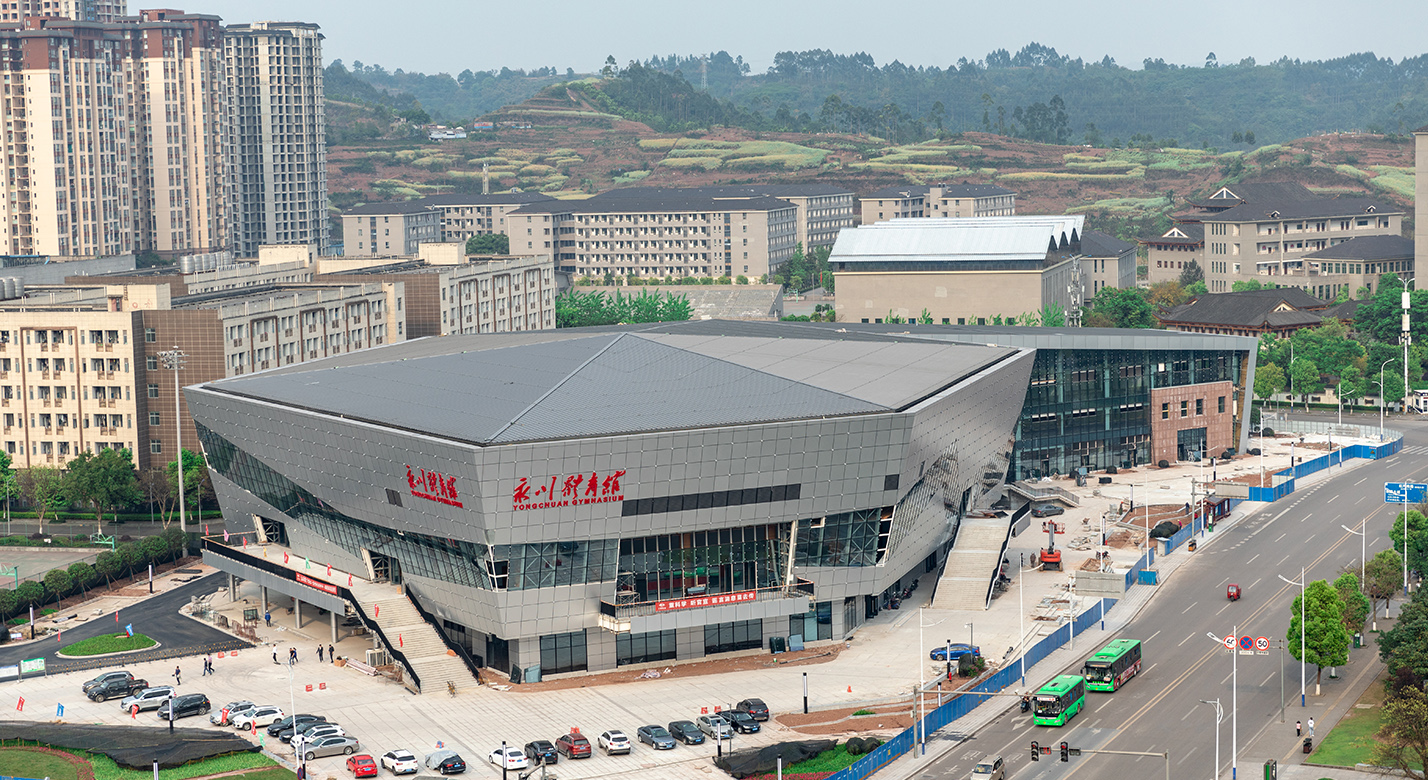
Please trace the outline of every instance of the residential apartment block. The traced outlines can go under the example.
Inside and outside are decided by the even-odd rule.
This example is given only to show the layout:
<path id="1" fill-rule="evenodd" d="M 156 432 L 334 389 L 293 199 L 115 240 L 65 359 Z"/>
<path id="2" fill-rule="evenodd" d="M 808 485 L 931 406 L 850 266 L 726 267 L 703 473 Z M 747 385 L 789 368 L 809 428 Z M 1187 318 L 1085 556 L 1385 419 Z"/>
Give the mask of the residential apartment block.
<path id="1" fill-rule="evenodd" d="M 1415 145 L 1415 264 L 1428 263 L 1428 125 L 1414 131 Z"/>
<path id="2" fill-rule="evenodd" d="M 0 441 L 20 469 L 33 465 L 61 465 L 79 452 L 118 447 L 133 450 L 138 468 L 157 467 L 175 458 L 177 442 L 173 372 L 165 369 L 160 353 L 177 348 L 187 355 L 178 381 L 183 385 L 244 374 L 348 352 L 404 339 L 402 284 L 374 283 L 267 285 L 172 298 L 168 284 L 95 284 L 29 289 L 25 298 L 0 302 Z M 193 448 L 198 440 L 184 405 L 179 412 L 186 446 Z"/>
<path id="3" fill-rule="evenodd" d="M 860 198 L 861 224 L 868 225 L 892 219 L 916 217 L 953 218 L 1006 216 L 1015 215 L 1016 193 L 996 185 L 963 183 L 959 184 L 936 184 L 928 186 L 896 186 L 877 191 L 866 197 Z"/>
<path id="4" fill-rule="evenodd" d="M 0 30 L 0 70 L 5 73 L 0 118 L 6 129 L 5 175 L 0 196 L 0 253 L 18 255 L 99 256 L 151 251 L 169 255 L 213 249 L 224 245 L 224 182 L 221 149 L 222 97 L 219 18 L 172 11 L 146 11 L 138 17 L 115 22 L 74 21 L 67 18 L 29 16 Z"/>
<path id="5" fill-rule="evenodd" d="M 526 204 L 556 200 L 542 193 L 508 192 L 493 194 L 456 193 L 430 196 L 412 202 L 440 211 L 441 235 L 439 240 L 445 242 L 465 242 L 475 235 L 504 234 L 506 215 Z M 344 243 L 350 240 L 344 231 Z"/>
<path id="6" fill-rule="evenodd" d="M 292 22 L 257 22 L 225 27 L 224 34 L 229 146 L 233 194 L 232 247 L 239 257 L 255 256 L 261 244 L 306 244 L 320 256 L 328 253 L 326 150 L 321 34 L 316 24 Z"/>
<path id="7" fill-rule="evenodd" d="M 552 259 L 558 271 L 580 276 L 628 275 L 633 276 L 762 276 L 791 257 L 797 243 L 797 207 L 785 200 L 766 196 L 738 197 L 714 197 L 677 190 L 654 190 L 644 194 L 606 193 L 584 200 L 530 203 L 506 216 L 506 230 L 512 254 L 533 254 Z"/>
<path id="8" fill-rule="evenodd" d="M 1085 299 L 1091 299 L 1104 288 L 1130 289 L 1137 285 L 1137 266 L 1136 245 L 1098 231 L 1086 230 L 1081 235 L 1082 268 Z"/>
<path id="9" fill-rule="evenodd" d="M 466 257 L 463 243 L 425 243 L 420 246 L 420 256 L 382 264 L 354 264 L 346 260 L 322 259 L 316 281 L 332 284 L 402 283 L 405 293 L 406 338 L 462 334 L 497 333 L 555 329 L 555 299 L 557 292 L 553 263 L 547 258 L 508 256 Z"/>
<path id="10" fill-rule="evenodd" d="M 343 256 L 392 257 L 417 255 L 421 243 L 442 241 L 443 233 L 441 211 L 413 200 L 366 204 L 349 209 L 342 216 L 343 242 Z"/>
<path id="11" fill-rule="evenodd" d="M 741 199 L 767 196 L 786 201 L 796 207 L 796 242 L 804 247 L 805 252 L 817 247 L 832 247 L 840 230 L 854 225 L 854 192 L 832 185 L 809 183 L 793 184 L 763 184 L 736 186 L 715 186 L 692 188 L 659 188 L 639 187 L 611 190 L 603 195 L 610 198 L 627 197 L 646 199 L 661 196 L 709 197 L 715 199 Z"/>
<path id="12" fill-rule="evenodd" d="M 77 21 L 111 23 L 119 20 L 127 15 L 127 0 L 11 0 L 0 4 L 0 22 L 19 21 L 26 17 L 35 16 L 48 16 L 61 17 Z"/>
<path id="13" fill-rule="evenodd" d="M 1365 285 L 1376 291 L 1380 275 L 1391 272 L 1412 277 L 1414 269 L 1411 259 L 1385 257 L 1357 257 L 1353 265 L 1337 263 L 1340 258 L 1311 256 L 1358 238 L 1380 236 L 1401 236 L 1403 211 L 1368 198 L 1318 196 L 1296 183 L 1226 186 L 1210 198 L 1192 204 L 1196 209 L 1176 216 L 1176 225 L 1163 237 L 1143 241 L 1147 244 L 1150 283 L 1178 279 L 1181 271 L 1192 259 L 1202 267 L 1209 292 L 1229 292 L 1236 281 L 1255 280 L 1300 288 L 1319 298 L 1333 298 L 1341 288 L 1352 292 Z M 1390 243 L 1359 244 L 1357 255 L 1371 248 L 1395 252 Z"/>

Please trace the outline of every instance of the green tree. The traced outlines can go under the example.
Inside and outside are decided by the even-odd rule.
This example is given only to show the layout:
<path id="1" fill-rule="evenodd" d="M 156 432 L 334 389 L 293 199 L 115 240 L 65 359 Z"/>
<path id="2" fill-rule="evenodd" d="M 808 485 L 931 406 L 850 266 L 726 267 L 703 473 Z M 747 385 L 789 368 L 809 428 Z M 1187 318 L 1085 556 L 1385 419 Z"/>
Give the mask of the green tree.
<path id="1" fill-rule="evenodd" d="M 139 548 L 145 559 L 149 564 L 157 565 L 165 559 L 169 552 L 168 543 L 160 536 L 147 536 L 139 542 Z"/>
<path id="2" fill-rule="evenodd" d="M 118 544 L 114 551 L 122 563 L 124 571 L 132 578 L 135 571 L 144 561 L 144 557 L 137 543 L 131 542 Z"/>
<path id="3" fill-rule="evenodd" d="M 1428 564 L 1428 518 L 1417 509 L 1407 510 L 1408 541 L 1408 568 L 1417 571 L 1426 571 Z M 1399 512 L 1395 517 L 1390 536 L 1395 551 L 1404 550 L 1404 534 L 1405 512 Z M 1400 583 L 1402 577 L 1400 570 Z"/>
<path id="4" fill-rule="evenodd" d="M 749 285 L 749 279 L 747 276 L 740 274 L 735 279 L 735 284 L 740 285 Z"/>
<path id="5" fill-rule="evenodd" d="M 1125 328 L 1154 328 L 1157 324 L 1152 307 L 1148 300 L 1145 292 L 1137 288 L 1119 288 L 1105 287 L 1090 302 L 1091 313 L 1105 318 L 1109 323 L 1108 327 Z"/>
<path id="6" fill-rule="evenodd" d="M 205 501 L 212 497 L 212 488 L 206 463 L 200 453 L 185 449 L 181 453 L 184 475 L 184 499 L 188 513 L 197 512 Z M 178 470 L 178 460 L 168 462 L 165 467 L 165 477 L 168 483 L 170 493 L 176 498 L 178 490 L 177 474 Z"/>
<path id="7" fill-rule="evenodd" d="M 58 469 L 45 466 L 34 466 L 19 473 L 17 480 L 19 489 L 24 497 L 36 510 L 40 533 L 44 533 L 44 519 L 47 511 L 57 511 L 63 508 L 67 502 L 65 495 L 65 474 Z"/>
<path id="8" fill-rule="evenodd" d="M 18 608 L 22 610 L 32 606 L 40 605 L 44 599 L 45 593 L 44 586 L 39 582 L 28 580 L 20 583 L 16 590 L 17 604 Z"/>
<path id="9" fill-rule="evenodd" d="M 62 568 L 55 568 L 46 573 L 44 579 L 44 587 L 48 596 L 58 602 L 70 593 L 73 587 L 73 583 L 67 571 Z"/>
<path id="10" fill-rule="evenodd" d="M 1204 281 L 1204 273 L 1197 261 L 1191 260 L 1182 269 L 1178 279 L 1179 283 L 1182 288 L 1188 287 L 1195 283 Z"/>
<path id="11" fill-rule="evenodd" d="M 1264 289 L 1272 289 L 1279 286 L 1273 283 L 1262 283 L 1257 280 L 1242 280 L 1233 282 L 1231 288 L 1232 292 L 1237 292 L 1252 291 Z"/>
<path id="12" fill-rule="evenodd" d="M 1402 572 L 1403 564 L 1402 557 L 1396 550 L 1384 550 L 1379 552 L 1365 563 L 1365 591 L 1371 601 L 1372 616 L 1376 619 L 1379 603 L 1383 603 L 1386 609 L 1402 583 Z"/>
<path id="13" fill-rule="evenodd" d="M 617 324 L 622 323 L 644 323 L 688 320 L 692 313 L 687 295 L 676 296 L 667 292 L 652 294 L 642 288 L 638 296 L 627 296 L 619 292 L 610 298 L 600 291 L 583 292 L 571 290 L 556 299 L 556 323 L 558 328 Z"/>
<path id="14" fill-rule="evenodd" d="M 160 535 L 164 541 L 171 557 L 175 559 L 181 556 L 187 547 L 188 541 L 188 535 L 178 528 L 171 527 L 164 530 Z"/>
<path id="15" fill-rule="evenodd" d="M 1361 369 L 1355 363 L 1346 366 L 1340 376 L 1337 392 L 1346 404 L 1352 404 L 1366 395 L 1367 386 Z"/>
<path id="16" fill-rule="evenodd" d="M 923 308 L 916 321 L 921 324 L 933 324 L 933 319 L 928 309 Z"/>
<path id="17" fill-rule="evenodd" d="M 82 589 L 86 589 L 94 583 L 96 579 L 96 573 L 94 567 L 87 563 L 82 561 L 71 564 L 68 568 L 68 572 L 74 588 Z"/>
<path id="18" fill-rule="evenodd" d="M 113 551 L 105 551 L 97 554 L 95 566 L 99 573 L 105 577 L 106 585 L 110 583 L 117 578 L 124 568 L 124 561 L 118 553 Z"/>
<path id="19" fill-rule="evenodd" d="M 1428 694 L 1418 687 L 1408 686 L 1384 700 L 1381 712 L 1381 725 L 1372 742 L 1374 765 L 1392 768 L 1393 773 L 1416 780 L 1425 780 L 1425 769 L 1428 765 Z"/>
<path id="20" fill-rule="evenodd" d="M 1340 320 L 1330 319 L 1320 326 L 1310 329 L 1303 329 L 1295 333 L 1292 338 L 1295 356 L 1312 360 L 1322 373 L 1340 376 L 1346 368 L 1365 355 L 1365 347 L 1350 338 L 1347 327 Z"/>
<path id="21" fill-rule="evenodd" d="M 8 453 L 0 451 L 0 500 L 5 502 L 6 512 L 9 513 L 9 500 L 21 496 L 17 474 L 13 467 L 11 458 Z"/>
<path id="22" fill-rule="evenodd" d="M 1291 365 L 1291 389 L 1297 395 L 1303 396 L 1322 391 L 1323 387 L 1322 377 L 1319 368 L 1312 360 L 1302 357 L 1297 357 Z"/>
<path id="23" fill-rule="evenodd" d="M 1345 629 L 1351 633 L 1362 632 L 1370 610 L 1370 601 L 1361 589 L 1358 575 L 1351 572 L 1344 572 L 1334 581 L 1333 586 L 1343 605 L 1342 617 Z"/>
<path id="24" fill-rule="evenodd" d="M 1185 294 L 1189 297 L 1198 297 L 1208 294 L 1208 289 L 1204 279 L 1194 282 L 1184 287 Z"/>
<path id="25" fill-rule="evenodd" d="M 102 533 L 103 516 L 107 510 L 130 506 L 142 500 L 143 496 L 133 464 L 131 451 L 125 449 L 121 450 L 107 449 L 98 453 L 82 452 L 70 461 L 66 484 L 71 495 L 77 501 L 92 504 L 95 510 L 98 531 Z"/>
<path id="26" fill-rule="evenodd" d="M 0 589 L 0 624 L 12 617 L 18 610 L 18 599 L 13 589 Z"/>
<path id="27" fill-rule="evenodd" d="M 1259 365 L 1255 373 L 1254 392 L 1259 399 L 1267 400 L 1285 388 L 1285 378 L 1283 370 L 1273 363 Z"/>
<path id="28" fill-rule="evenodd" d="M 478 234 L 468 238 L 465 248 L 466 255 L 510 255 L 509 238 L 506 234 Z"/>
<path id="29" fill-rule="evenodd" d="M 1066 327 L 1066 311 L 1059 303 L 1053 302 L 1043 307 L 1040 313 L 1040 322 L 1043 327 Z"/>
<path id="30" fill-rule="evenodd" d="M 1342 666 L 1347 660 L 1351 637 L 1344 627 L 1343 618 L 1344 605 L 1337 592 L 1324 579 L 1310 582 L 1304 594 L 1294 600 L 1290 625 L 1287 633 L 1288 645 L 1292 657 L 1296 660 L 1313 664 L 1317 667 L 1316 686 L 1320 683 L 1324 666 Z M 1304 641 L 1301 645 L 1301 599 L 1305 603 L 1304 630 Z"/>

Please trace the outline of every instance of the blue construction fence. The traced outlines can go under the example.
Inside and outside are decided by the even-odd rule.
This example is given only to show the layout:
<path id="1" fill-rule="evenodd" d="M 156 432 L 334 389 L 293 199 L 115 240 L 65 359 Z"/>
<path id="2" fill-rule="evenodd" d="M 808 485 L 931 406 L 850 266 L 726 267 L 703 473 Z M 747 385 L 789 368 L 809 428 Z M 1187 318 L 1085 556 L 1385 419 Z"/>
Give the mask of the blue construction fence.
<path id="1" fill-rule="evenodd" d="M 1248 500 L 1254 501 L 1271 502 L 1282 498 L 1295 491 L 1295 480 L 1313 474 L 1336 465 L 1342 465 L 1346 460 L 1355 459 L 1377 460 L 1388 457 L 1400 451 L 1404 442 L 1401 437 L 1376 445 L 1356 444 L 1341 448 L 1307 461 L 1295 464 L 1290 468 L 1277 472 L 1273 475 L 1287 477 L 1283 482 L 1272 487 L 1250 487 Z"/>
<path id="2" fill-rule="evenodd" d="M 1140 573 L 1154 564 L 1155 554 L 1153 546 L 1140 558 L 1126 574 L 1125 583 L 1125 587 L 1126 591 L 1139 582 Z"/>
<path id="3" fill-rule="evenodd" d="M 930 712 L 921 721 L 922 726 L 930 734 L 965 716 L 990 698 L 977 693 L 999 693 L 1020 683 L 1023 668 L 1029 669 L 1078 635 L 1102 622 L 1106 614 L 1117 601 L 1113 599 L 1101 599 L 1099 603 L 1061 626 L 1027 650 L 1020 659 L 1014 660 L 971 688 Z M 829 776 L 828 780 L 864 780 L 915 747 L 916 726 L 904 731 L 844 769 Z"/>

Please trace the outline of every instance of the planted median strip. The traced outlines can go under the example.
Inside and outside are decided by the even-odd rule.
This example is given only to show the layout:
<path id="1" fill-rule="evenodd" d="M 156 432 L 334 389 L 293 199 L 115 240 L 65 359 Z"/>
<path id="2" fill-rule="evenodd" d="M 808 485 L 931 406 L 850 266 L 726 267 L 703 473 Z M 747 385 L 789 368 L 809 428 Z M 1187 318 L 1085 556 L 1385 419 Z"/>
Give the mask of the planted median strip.
<path id="1" fill-rule="evenodd" d="M 58 652 L 60 656 L 67 657 L 93 656 L 147 649 L 156 646 L 158 642 L 143 634 L 136 634 L 130 636 L 123 632 L 115 634 L 98 636 L 76 642 L 66 646 Z"/>

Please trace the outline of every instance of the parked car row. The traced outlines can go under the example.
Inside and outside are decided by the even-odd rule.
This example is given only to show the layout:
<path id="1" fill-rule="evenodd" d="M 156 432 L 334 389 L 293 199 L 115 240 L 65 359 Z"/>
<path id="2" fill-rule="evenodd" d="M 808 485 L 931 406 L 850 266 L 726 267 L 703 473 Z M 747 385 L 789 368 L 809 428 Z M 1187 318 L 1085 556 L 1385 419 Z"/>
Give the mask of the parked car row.
<path id="1" fill-rule="evenodd" d="M 526 743 L 521 749 L 508 745 L 493 749 L 487 756 L 489 764 L 510 770 L 525 769 L 532 766 L 557 764 L 561 758 L 574 759 L 591 758 L 597 749 L 608 755 L 631 754 L 635 742 L 647 744 L 657 750 L 673 749 L 681 742 L 687 745 L 703 744 L 707 736 L 719 739 L 732 739 L 733 733 L 756 733 L 762 729 L 758 722 L 769 720 L 769 710 L 762 700 L 750 697 L 739 702 L 734 709 L 711 715 L 700 715 L 696 721 L 676 720 L 665 726 L 650 724 L 636 728 L 634 742 L 623 730 L 613 729 L 601 732 L 593 743 L 579 731 L 572 731 L 552 741 L 540 739 Z M 468 766 L 456 751 L 447 749 L 429 753 L 421 764 L 444 775 L 463 773 Z M 415 755 L 403 750 L 390 752 L 382 756 L 380 766 L 398 774 L 416 772 L 418 768 Z M 348 762 L 356 777 L 357 770 Z"/>

